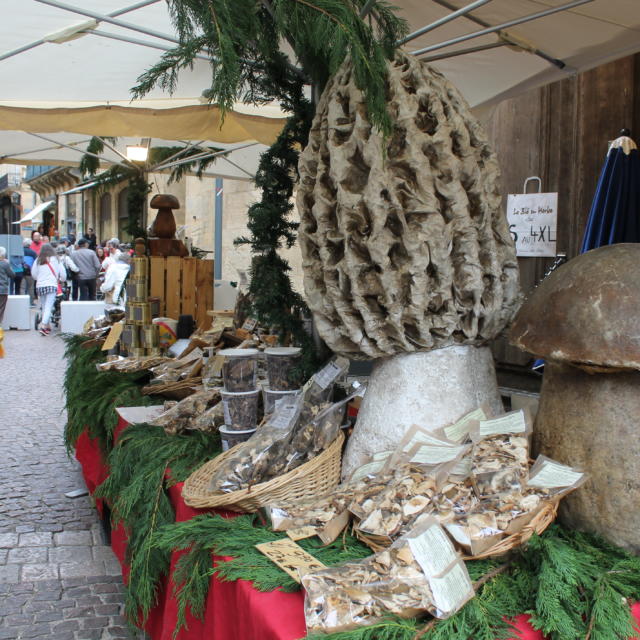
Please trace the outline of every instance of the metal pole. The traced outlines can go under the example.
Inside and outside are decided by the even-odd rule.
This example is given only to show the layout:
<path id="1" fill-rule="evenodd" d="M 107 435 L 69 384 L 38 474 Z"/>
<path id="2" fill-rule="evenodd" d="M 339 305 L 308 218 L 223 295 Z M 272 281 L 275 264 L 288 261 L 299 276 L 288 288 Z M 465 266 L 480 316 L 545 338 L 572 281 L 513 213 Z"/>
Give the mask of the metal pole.
<path id="1" fill-rule="evenodd" d="M 0 61 L 36 47 L 48 41 L 44 37 L 28 44 L 0 55 Z M 157 2 L 160 0 L 145 0 L 134 5 L 106 14 L 110 17 L 115 17 Z"/>
<path id="2" fill-rule="evenodd" d="M 398 45 L 402 45 L 413 40 L 418 37 L 443 25 L 457 18 L 465 15 L 491 1 L 492 0 L 476 0 L 476 1 L 451 13 L 408 35 L 395 43 Z"/>
<path id="3" fill-rule="evenodd" d="M 88 30 L 84 32 L 87 35 L 94 35 L 109 39 L 120 41 L 165 51 L 170 51 L 171 47 L 152 42 L 120 35 L 95 29 L 96 30 Z M 210 58 L 201 55 L 197 55 L 194 57 L 201 60 L 210 61 Z"/>
<path id="4" fill-rule="evenodd" d="M 214 231 L 214 281 L 222 279 L 222 234 L 223 212 L 223 178 L 215 178 L 215 208 Z"/>
<path id="5" fill-rule="evenodd" d="M 0 156 L 0 160 L 7 158 L 14 158 L 20 156 L 46 151 L 50 151 L 58 149 L 59 145 L 54 146 L 56 147 L 48 147 L 36 149 L 28 151 L 12 153 L 8 153 Z M 83 144 L 88 142 L 91 140 L 87 139 L 76 142 L 79 144 Z"/>
<path id="6" fill-rule="evenodd" d="M 238 164 L 232 161 L 227 157 L 222 155 L 221 159 L 225 161 L 244 173 L 251 179 L 255 179 L 255 175 L 250 173 L 241 166 Z"/>
<path id="7" fill-rule="evenodd" d="M 193 161 L 216 157 L 259 144 L 258 142 L 253 142 L 245 144 L 233 148 L 223 150 L 213 153 L 204 153 L 163 165 L 159 165 L 153 168 L 154 171 L 161 170 L 188 163 Z"/>
<path id="8" fill-rule="evenodd" d="M 165 164 L 176 158 L 177 158 L 191 148 L 196 147 L 205 142 L 205 140 L 201 140 L 195 143 L 190 143 L 183 141 L 179 141 L 186 145 L 185 147 L 176 153 L 170 156 L 164 160 L 148 170 L 152 171 L 158 166 Z"/>
<path id="9" fill-rule="evenodd" d="M 454 51 L 450 53 L 444 53 L 421 59 L 422 62 L 427 62 L 427 63 L 459 56 L 497 48 L 508 45 L 508 43 L 503 41 L 495 43 L 473 47 L 466 49 Z"/>
<path id="10" fill-rule="evenodd" d="M 128 22 L 89 10 L 62 3 L 55 0 L 34 0 L 37 2 L 67 11 L 92 18 L 100 22 L 106 22 L 121 27 L 179 44 L 179 40 L 169 35 L 139 26 L 133 23 Z"/>
<path id="11" fill-rule="evenodd" d="M 100 156 L 72 146 L 64 143 L 59 142 L 37 133 L 27 132 L 29 135 L 40 138 L 56 145 L 59 147 L 65 147 L 82 154 L 85 154 L 103 161 L 105 159 Z M 116 162 L 111 163 L 130 168 L 131 165 L 125 165 L 124 163 Z"/>
<path id="12" fill-rule="evenodd" d="M 497 32 L 507 28 L 531 21 L 592 2 L 594 0 L 574 0 L 574 1 L 560 6 L 548 9 L 520 18 L 505 22 L 501 24 L 458 37 L 411 52 L 415 56 L 437 50 L 462 42 L 479 37 Z"/>

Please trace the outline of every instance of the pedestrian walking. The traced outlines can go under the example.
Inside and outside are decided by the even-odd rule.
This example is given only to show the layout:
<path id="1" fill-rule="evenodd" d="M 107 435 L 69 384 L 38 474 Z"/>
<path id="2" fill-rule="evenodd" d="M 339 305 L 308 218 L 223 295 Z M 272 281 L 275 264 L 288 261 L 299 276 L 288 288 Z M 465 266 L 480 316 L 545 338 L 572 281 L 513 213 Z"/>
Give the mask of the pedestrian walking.
<path id="1" fill-rule="evenodd" d="M 23 264 L 23 270 L 26 287 L 26 291 L 30 298 L 30 305 L 34 307 L 34 296 L 35 292 L 34 287 L 34 280 L 31 275 L 31 269 L 37 257 L 37 253 L 30 248 L 31 241 L 25 238 L 23 241 L 23 249 L 24 253 Z"/>
<path id="2" fill-rule="evenodd" d="M 121 252 L 119 246 L 120 248 L 120 243 L 119 239 L 114 237 L 110 239 L 107 243 L 106 252 L 107 256 L 102 263 L 102 267 L 103 271 L 107 271 L 111 265 L 116 263 Z"/>
<path id="3" fill-rule="evenodd" d="M 78 247 L 73 253 L 71 257 L 72 260 L 78 268 L 78 285 L 80 293 L 80 301 L 96 300 L 96 279 L 101 266 L 95 252 L 88 249 L 88 239 L 82 238 L 77 243 Z"/>
<path id="4" fill-rule="evenodd" d="M 14 278 L 12 280 L 10 290 L 10 295 L 20 295 L 22 281 L 24 276 L 23 255 L 11 255 L 9 258 L 9 263 L 14 274 Z"/>
<path id="5" fill-rule="evenodd" d="M 93 228 L 89 228 L 87 233 L 86 233 L 84 237 L 88 240 L 89 244 L 88 248 L 92 250 L 95 250 L 97 245 L 97 237 L 95 233 Z"/>
<path id="6" fill-rule="evenodd" d="M 50 319 L 56 297 L 62 290 L 61 283 L 65 281 L 67 276 L 64 267 L 54 258 L 55 250 L 48 244 L 44 244 L 41 249 L 37 259 L 34 263 L 31 272 L 36 284 L 36 290 L 42 306 L 42 318 L 39 330 L 42 335 L 49 335 L 51 331 Z"/>
<path id="7" fill-rule="evenodd" d="M 0 247 L 0 324 L 3 320 L 5 310 L 10 289 L 10 285 L 14 275 L 14 273 L 7 259 L 7 252 L 4 247 Z"/>

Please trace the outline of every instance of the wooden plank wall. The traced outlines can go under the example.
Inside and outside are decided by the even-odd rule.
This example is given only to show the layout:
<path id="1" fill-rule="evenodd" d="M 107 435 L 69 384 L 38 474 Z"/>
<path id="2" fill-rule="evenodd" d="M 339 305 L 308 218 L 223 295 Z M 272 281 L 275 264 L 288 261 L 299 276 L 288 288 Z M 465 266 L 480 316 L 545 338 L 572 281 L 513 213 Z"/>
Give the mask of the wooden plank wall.
<path id="1" fill-rule="evenodd" d="M 207 315 L 207 311 L 213 309 L 213 294 L 214 260 L 201 260 L 194 258 L 164 257 L 151 257 L 150 262 L 150 295 L 159 297 L 161 301 L 161 315 L 177 319 L 180 315 L 189 314 L 193 316 L 199 329 L 208 329 L 212 318 Z"/>
<path id="2" fill-rule="evenodd" d="M 610 140 L 616 138 L 623 127 L 630 128 L 637 141 L 640 136 L 640 55 L 628 57 L 505 101 L 497 106 L 486 127 L 493 146 L 497 153 L 502 173 L 502 189 L 505 207 L 507 193 L 521 193 L 525 177 L 536 175 L 542 178 L 543 191 L 558 192 L 557 250 L 573 257 L 578 254 L 591 203 Z M 521 286 L 525 295 L 537 284 L 554 260 L 549 258 L 520 258 Z M 500 339 L 495 345 L 494 353 L 498 361 L 509 364 L 524 365 L 529 358 Z"/>

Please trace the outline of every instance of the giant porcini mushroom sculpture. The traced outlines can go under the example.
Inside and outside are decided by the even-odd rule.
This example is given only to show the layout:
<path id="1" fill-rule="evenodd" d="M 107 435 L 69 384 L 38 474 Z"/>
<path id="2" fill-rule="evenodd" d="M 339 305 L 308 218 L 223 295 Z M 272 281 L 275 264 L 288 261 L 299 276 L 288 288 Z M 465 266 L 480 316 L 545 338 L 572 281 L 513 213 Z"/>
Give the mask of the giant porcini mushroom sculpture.
<path id="1" fill-rule="evenodd" d="M 301 219 L 299 239 L 302 252 L 305 291 L 319 334 L 333 351 L 353 359 L 376 359 L 375 367 L 343 465 L 345 475 L 372 453 L 393 447 L 413 422 L 435 430 L 484 402 L 500 408 L 491 352 L 486 345 L 504 329 L 519 305 L 518 270 L 514 247 L 501 206 L 498 163 L 485 134 L 456 88 L 436 71 L 401 52 L 388 67 L 388 109 L 395 126 L 388 141 L 370 125 L 362 92 L 356 86 L 351 62 L 347 60 L 329 82 L 318 103 L 308 145 L 300 157 L 297 203 Z"/>
<path id="2" fill-rule="evenodd" d="M 546 359 L 539 409 L 534 428 L 534 450 L 561 461 L 589 472 L 590 479 L 582 488 L 562 501 L 559 517 L 570 526 L 597 532 L 616 544 L 638 552 L 640 548 L 640 440 L 638 433 L 640 408 L 640 244 L 617 244 L 593 250 L 571 260 L 544 280 L 520 309 L 510 330 L 510 340 L 515 346 Z"/>

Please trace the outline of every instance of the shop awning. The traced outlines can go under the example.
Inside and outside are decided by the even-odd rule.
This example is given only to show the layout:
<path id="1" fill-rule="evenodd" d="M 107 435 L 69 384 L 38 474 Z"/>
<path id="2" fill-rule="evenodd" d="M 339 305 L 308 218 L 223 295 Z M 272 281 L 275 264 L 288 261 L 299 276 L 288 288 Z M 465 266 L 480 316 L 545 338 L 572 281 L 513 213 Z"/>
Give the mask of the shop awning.
<path id="1" fill-rule="evenodd" d="M 20 224 L 24 222 L 34 221 L 38 222 L 42 221 L 42 214 L 43 212 L 56 204 L 52 199 L 51 201 L 47 201 L 40 204 L 35 207 L 28 213 L 19 220 L 12 224 Z"/>
<path id="2" fill-rule="evenodd" d="M 34 148 L 33 133 L 70 144 L 94 135 L 138 138 L 145 137 L 231 146 L 249 142 L 258 143 L 243 155 L 252 157 L 248 165 L 218 161 L 207 173 L 245 179 L 254 173 L 259 153 L 275 139 L 285 120 L 278 108 L 239 106 L 222 121 L 218 108 L 203 101 L 202 92 L 211 85 L 211 68 L 204 54 L 192 67 L 180 71 L 172 96 L 158 88 L 141 100 L 131 101 L 130 91 L 140 75 L 157 61 L 162 53 L 175 45 L 177 37 L 165 2 L 155 0 L 140 1 L 127 6 L 126 0 L 35 0 L 17 3 L 4 13 L 0 26 L 0 85 L 4 99 L 0 101 L 0 147 L 4 162 L 44 164 L 52 160 L 50 146 L 39 140 Z M 405 49 L 433 65 L 458 86 L 472 107 L 481 115 L 501 100 L 521 92 L 616 59 L 640 51 L 640 2 L 636 0 L 395 0 L 401 14 L 418 35 L 404 43 Z M 59 152 L 60 164 L 77 164 L 77 157 Z"/>

